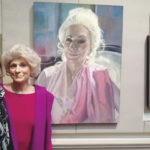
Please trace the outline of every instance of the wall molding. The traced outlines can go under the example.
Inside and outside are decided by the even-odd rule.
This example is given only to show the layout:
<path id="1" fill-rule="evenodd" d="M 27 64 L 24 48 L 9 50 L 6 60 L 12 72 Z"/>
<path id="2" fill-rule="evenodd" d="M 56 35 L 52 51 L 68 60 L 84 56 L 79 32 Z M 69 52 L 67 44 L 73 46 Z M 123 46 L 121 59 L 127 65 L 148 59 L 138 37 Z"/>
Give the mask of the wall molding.
<path id="1" fill-rule="evenodd" d="M 57 138 L 52 139 L 53 146 L 54 150 L 58 149 L 65 150 L 65 149 L 68 150 L 68 149 L 71 150 L 81 149 L 94 150 L 99 149 L 106 150 L 124 150 L 128 149 L 135 150 L 133 149 L 145 150 L 149 150 L 150 148 L 150 137 L 132 137 L 134 138 L 126 137 L 120 137 L 116 138 Z"/>

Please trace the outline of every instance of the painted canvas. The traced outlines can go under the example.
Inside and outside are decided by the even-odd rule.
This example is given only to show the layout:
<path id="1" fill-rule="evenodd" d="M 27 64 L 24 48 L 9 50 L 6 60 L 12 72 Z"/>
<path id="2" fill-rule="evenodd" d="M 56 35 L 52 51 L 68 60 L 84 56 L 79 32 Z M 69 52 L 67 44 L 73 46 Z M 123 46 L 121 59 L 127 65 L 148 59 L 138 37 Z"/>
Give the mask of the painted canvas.
<path id="1" fill-rule="evenodd" d="M 123 6 L 98 5 L 76 4 L 41 2 L 34 2 L 34 46 L 35 50 L 41 57 L 42 61 L 41 65 L 42 71 L 37 79 L 36 83 L 46 87 L 55 97 L 52 110 L 52 124 L 75 124 L 98 123 L 117 123 L 119 119 L 120 89 L 120 77 L 121 65 L 123 18 Z"/>

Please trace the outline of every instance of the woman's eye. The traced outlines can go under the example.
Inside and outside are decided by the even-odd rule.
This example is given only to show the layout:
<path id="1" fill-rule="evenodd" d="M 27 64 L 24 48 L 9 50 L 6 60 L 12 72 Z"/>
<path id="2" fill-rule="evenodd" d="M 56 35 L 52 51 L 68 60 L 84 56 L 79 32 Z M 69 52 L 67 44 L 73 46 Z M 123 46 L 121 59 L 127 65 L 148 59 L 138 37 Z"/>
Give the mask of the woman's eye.
<path id="1" fill-rule="evenodd" d="M 15 68 L 17 66 L 15 64 L 11 64 L 10 67 L 11 68 Z"/>
<path id="2" fill-rule="evenodd" d="M 78 40 L 78 43 L 81 44 L 86 42 L 86 40 Z"/>
<path id="3" fill-rule="evenodd" d="M 71 38 L 67 38 L 66 41 L 67 42 L 72 42 L 72 39 Z"/>
<path id="4" fill-rule="evenodd" d="M 25 67 L 28 66 L 24 63 L 21 63 L 20 65 L 21 67 Z"/>

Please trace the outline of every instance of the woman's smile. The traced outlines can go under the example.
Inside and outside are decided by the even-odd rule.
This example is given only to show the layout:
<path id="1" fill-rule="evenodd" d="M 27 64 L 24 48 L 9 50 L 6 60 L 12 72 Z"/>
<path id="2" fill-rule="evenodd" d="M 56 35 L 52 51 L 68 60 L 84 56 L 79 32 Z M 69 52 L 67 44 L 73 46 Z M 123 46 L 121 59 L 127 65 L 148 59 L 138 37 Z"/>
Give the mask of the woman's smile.
<path id="1" fill-rule="evenodd" d="M 80 54 L 75 52 L 69 52 L 67 53 L 71 56 L 80 56 Z"/>
<path id="2" fill-rule="evenodd" d="M 17 78 L 22 78 L 24 75 L 21 73 L 17 74 L 16 75 Z"/>

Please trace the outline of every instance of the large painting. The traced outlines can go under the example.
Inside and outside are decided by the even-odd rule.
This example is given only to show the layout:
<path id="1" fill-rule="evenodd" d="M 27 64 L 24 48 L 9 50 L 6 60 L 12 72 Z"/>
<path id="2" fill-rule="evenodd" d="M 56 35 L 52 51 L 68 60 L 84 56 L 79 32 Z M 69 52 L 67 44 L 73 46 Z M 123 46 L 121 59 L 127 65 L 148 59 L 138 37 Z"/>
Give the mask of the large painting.
<path id="1" fill-rule="evenodd" d="M 41 67 L 42 71 L 37 79 L 36 83 L 46 87 L 55 97 L 52 110 L 52 124 L 66 124 L 101 123 L 117 123 L 119 119 L 120 89 L 120 79 L 121 63 L 122 43 L 123 7 L 121 6 L 100 5 L 76 4 L 41 2 L 34 2 L 34 49 L 40 56 L 42 60 Z"/>

